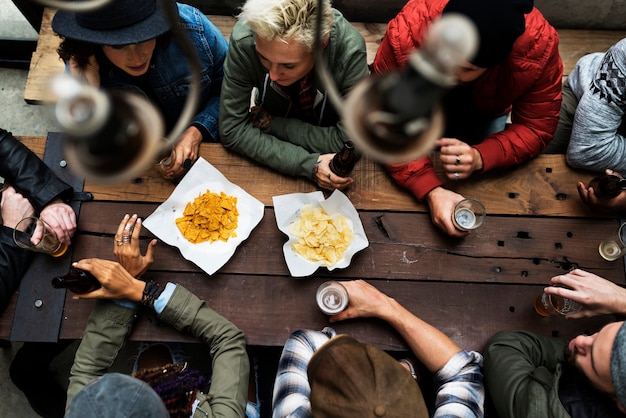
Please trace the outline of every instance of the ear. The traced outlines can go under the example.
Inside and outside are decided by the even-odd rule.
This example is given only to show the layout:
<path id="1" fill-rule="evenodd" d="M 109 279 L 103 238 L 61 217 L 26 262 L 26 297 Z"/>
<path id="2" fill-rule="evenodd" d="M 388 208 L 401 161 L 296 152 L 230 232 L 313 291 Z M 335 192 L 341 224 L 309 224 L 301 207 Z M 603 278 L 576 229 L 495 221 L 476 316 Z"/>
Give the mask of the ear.
<path id="1" fill-rule="evenodd" d="M 329 34 L 322 43 L 322 48 L 324 48 L 328 45 L 330 38 L 330 34 Z"/>

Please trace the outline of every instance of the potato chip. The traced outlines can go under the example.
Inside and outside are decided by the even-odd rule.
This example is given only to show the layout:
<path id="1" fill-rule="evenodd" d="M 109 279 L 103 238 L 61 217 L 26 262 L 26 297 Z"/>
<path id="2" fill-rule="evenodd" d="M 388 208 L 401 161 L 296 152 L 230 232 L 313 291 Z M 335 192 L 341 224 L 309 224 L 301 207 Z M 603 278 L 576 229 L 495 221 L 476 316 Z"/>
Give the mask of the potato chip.
<path id="1" fill-rule="evenodd" d="M 348 222 L 344 216 L 340 215 L 332 217 L 327 214 L 322 207 L 313 208 L 312 205 L 306 204 L 301 210 L 299 219 L 289 225 L 289 233 L 299 239 L 292 246 L 293 251 L 309 261 L 320 262 L 326 266 L 332 265 L 339 261 L 342 257 L 344 252 L 348 247 L 353 237 L 353 232 Z"/>
<path id="2" fill-rule="evenodd" d="M 195 198 L 193 202 L 188 202 L 183 212 L 183 217 L 176 218 L 175 222 L 179 230 L 188 241 L 195 244 L 208 241 L 213 242 L 217 240 L 226 241 L 231 237 L 237 237 L 236 231 L 238 224 L 238 219 L 239 213 L 237 207 L 237 197 L 226 195 L 223 191 L 218 194 L 209 190 Z"/>

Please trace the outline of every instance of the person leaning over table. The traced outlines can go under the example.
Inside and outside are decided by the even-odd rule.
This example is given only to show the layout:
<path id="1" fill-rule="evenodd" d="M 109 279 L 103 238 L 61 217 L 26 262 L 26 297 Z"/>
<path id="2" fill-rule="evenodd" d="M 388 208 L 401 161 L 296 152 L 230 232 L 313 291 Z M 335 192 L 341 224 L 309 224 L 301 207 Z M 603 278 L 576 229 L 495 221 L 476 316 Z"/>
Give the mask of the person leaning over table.
<path id="1" fill-rule="evenodd" d="M 626 126 L 625 122 L 626 94 L 626 39 L 622 39 L 609 48 L 606 52 L 598 52 L 585 55 L 578 60 L 574 68 L 563 83 L 563 101 L 561 107 L 560 117 L 554 140 L 547 148 L 555 153 L 566 153 L 567 161 L 572 167 L 601 172 L 607 168 L 626 173 Z"/>
<path id="2" fill-rule="evenodd" d="M 73 363 L 67 392 L 66 417 L 106 416 L 110 418 L 136 416 L 165 417 L 173 416 L 214 417 L 245 417 L 249 378 L 249 362 L 243 332 L 232 323 L 208 307 L 206 303 L 183 287 L 170 282 L 164 287 L 138 279 L 152 263 L 155 240 L 151 241 L 145 254 L 141 254 L 139 245 L 141 221 L 136 215 L 124 215 L 115 236 L 114 253 L 118 262 L 100 259 L 84 259 L 74 263 L 75 267 L 91 272 L 103 286 L 89 293 L 76 295 L 76 299 L 100 299 L 91 314 Z M 153 390 L 148 388 L 136 377 L 129 379 L 107 373 L 132 329 L 138 305 L 155 314 L 161 321 L 196 337 L 207 346 L 212 365 L 209 387 L 188 387 L 189 377 L 187 367 L 180 364 L 163 364 L 149 371 L 159 370 L 158 375 L 165 375 L 176 369 L 179 378 L 175 384 L 165 378 L 152 382 Z M 164 400 L 172 401 L 184 395 L 184 402 L 190 408 L 181 415 L 165 408 Z M 159 398 L 154 391 L 164 396 L 158 383 L 177 387 L 176 397 Z"/>
<path id="3" fill-rule="evenodd" d="M 341 121 L 315 68 L 315 46 L 318 0 L 247 0 L 230 35 L 229 51 L 225 61 L 219 121 L 221 139 L 224 146 L 285 174 L 306 177 L 325 189 L 342 189 L 353 183 L 351 178 L 338 176 L 330 171 L 329 162 L 348 140 Z M 340 94 L 344 95 L 360 80 L 368 75 L 365 42 L 362 36 L 338 11 L 331 8 L 330 0 L 322 0 L 321 45 L 324 59 Z"/>
<path id="4" fill-rule="evenodd" d="M 456 71 L 458 84 L 445 94 L 442 101 L 446 124 L 443 137 L 438 140 L 439 157 L 446 177 L 451 180 L 463 180 L 479 173 L 516 166 L 538 155 L 553 138 L 559 115 L 563 66 L 558 49 L 559 38 L 556 31 L 533 4 L 533 0 L 410 0 L 388 25 L 386 33 L 377 51 L 372 68 L 373 73 L 384 73 L 406 66 L 408 55 L 420 47 L 432 21 L 447 13 L 457 13 L 467 16 L 476 26 L 479 36 L 479 47 L 474 57 Z M 468 233 L 456 230 L 451 220 L 454 205 L 464 197 L 444 187 L 443 182 L 437 175 L 430 156 L 407 163 L 387 165 L 387 169 L 398 184 L 412 192 L 416 198 L 428 204 L 434 224 L 451 236 L 462 237 Z M 510 112 L 511 124 L 505 123 Z"/>
<path id="5" fill-rule="evenodd" d="M 190 88 L 190 69 L 189 60 L 170 31 L 171 26 L 164 13 L 163 6 L 164 0 L 114 0 L 107 5 L 92 12 L 77 13 L 61 10 L 56 13 L 52 21 L 52 29 L 63 38 L 58 51 L 61 58 L 65 60 L 71 74 L 83 79 L 90 84 L 109 90 L 118 89 L 137 93 L 156 105 L 165 122 L 166 129 L 170 130 L 176 123 L 186 102 Z M 192 44 L 200 63 L 200 94 L 197 113 L 174 147 L 172 165 L 167 167 L 167 175 L 171 180 L 180 177 L 199 156 L 200 142 L 219 142 L 218 123 L 220 92 L 223 75 L 223 62 L 228 48 L 227 41 L 217 27 L 199 10 L 190 5 L 173 3 L 178 7 L 179 23 Z"/>
<path id="6" fill-rule="evenodd" d="M 35 253 L 17 246 L 13 239 L 13 232 L 19 221 L 26 216 L 38 216 L 46 222 L 63 242 L 69 246 L 76 229 L 76 216 L 74 210 L 65 202 L 72 198 L 73 188 L 58 178 L 50 168 L 35 154 L 9 132 L 0 128 L 0 175 L 4 180 L 6 188 L 1 192 L 0 207 L 0 216 L 2 223 L 0 231 L 0 313 L 5 310 L 10 299 L 18 288 L 21 280 Z M 40 352 L 43 344 L 25 341 L 16 353 L 11 364 L 10 375 L 13 382 L 24 394 L 33 408 L 44 417 L 51 411 L 63 411 L 55 401 L 58 396 L 63 394 L 63 390 L 45 366 L 37 367 L 31 362 L 20 362 L 32 350 L 38 352 L 41 363 L 47 366 L 44 357 L 54 358 L 54 353 L 64 348 L 60 345 L 46 345 L 44 353 Z M 42 386 L 47 389 L 42 399 Z"/>
<path id="7" fill-rule="evenodd" d="M 76 216 L 72 208 L 64 202 L 72 198 L 73 188 L 61 180 L 33 152 L 6 130 L 0 128 L 0 175 L 8 187 L 2 192 L 1 212 L 2 216 L 2 226 L 0 238 L 0 312 L 5 309 L 9 299 L 15 291 L 34 253 L 18 247 L 13 240 L 13 229 L 24 216 L 39 216 L 48 224 L 62 241 L 69 245 L 76 228 Z"/>
<path id="8" fill-rule="evenodd" d="M 582 334 L 568 342 L 559 338 L 542 336 L 523 331 L 509 331 L 497 333 L 489 341 L 484 352 L 484 370 L 486 387 L 501 418 L 535 418 L 623 417 L 626 413 L 626 327 L 623 321 L 609 323 L 593 335 Z M 577 268 L 566 274 L 553 277 L 544 292 L 570 298 L 583 305 L 582 311 L 567 314 L 566 318 L 579 318 L 605 314 L 615 314 L 623 317 L 626 313 L 626 289 L 596 275 Z"/>
<path id="9" fill-rule="evenodd" d="M 322 331 L 302 330 L 294 332 L 286 342 L 279 362 L 273 397 L 273 418 L 339 417 L 346 418 L 382 417 L 391 418 L 424 418 L 429 416 L 412 362 L 408 360 L 397 361 L 381 350 L 370 345 L 361 343 L 346 335 L 337 335 L 331 327 Z M 349 304 L 345 311 L 330 317 L 330 323 L 347 319 L 371 317 L 385 320 L 403 337 L 412 353 L 434 376 L 436 398 L 431 417 L 484 417 L 484 399 L 483 376 L 481 370 L 482 356 L 478 353 L 465 351 L 439 330 L 415 316 L 396 301 L 363 280 L 342 282 L 349 294 Z"/>

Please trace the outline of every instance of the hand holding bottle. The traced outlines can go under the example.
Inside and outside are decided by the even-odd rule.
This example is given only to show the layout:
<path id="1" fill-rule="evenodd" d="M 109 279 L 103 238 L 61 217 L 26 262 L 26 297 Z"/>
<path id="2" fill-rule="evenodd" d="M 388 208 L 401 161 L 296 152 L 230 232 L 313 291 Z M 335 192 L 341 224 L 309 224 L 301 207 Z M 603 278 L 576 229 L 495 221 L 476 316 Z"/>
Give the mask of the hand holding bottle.
<path id="1" fill-rule="evenodd" d="M 626 193 L 620 193 L 615 197 L 607 199 L 599 198 L 593 181 L 587 187 L 583 182 L 578 182 L 577 187 L 580 199 L 592 209 L 604 212 L 617 213 L 626 210 Z M 609 169 L 608 168 L 605 172 L 606 175 L 616 177 L 621 180 L 622 178 L 621 174 Z M 595 186 L 599 188 L 603 186 Z"/>

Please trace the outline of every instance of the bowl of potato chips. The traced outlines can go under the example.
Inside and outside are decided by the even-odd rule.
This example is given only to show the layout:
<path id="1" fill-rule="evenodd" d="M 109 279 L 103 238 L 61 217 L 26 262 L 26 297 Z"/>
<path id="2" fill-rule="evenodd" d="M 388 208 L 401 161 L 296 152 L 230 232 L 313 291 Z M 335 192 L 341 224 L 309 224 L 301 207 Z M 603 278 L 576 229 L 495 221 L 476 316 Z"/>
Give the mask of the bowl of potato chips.
<path id="1" fill-rule="evenodd" d="M 327 200 L 321 191 L 310 193 L 297 193 L 278 196 L 273 196 L 273 201 L 278 228 L 288 236 L 288 240 L 283 246 L 283 251 L 288 268 L 292 277 L 302 277 L 311 275 L 320 267 L 325 267 L 329 270 L 348 267 L 354 254 L 367 247 L 369 243 L 361 222 L 358 213 L 350 201 L 341 191 L 335 190 Z"/>
<path id="2" fill-rule="evenodd" d="M 142 224 L 162 241 L 179 249 L 183 257 L 193 262 L 209 274 L 213 274 L 231 258 L 239 244 L 245 240 L 262 219 L 264 212 L 264 204 L 230 181 L 223 174 L 201 157 L 183 178 L 168 199 L 163 202 Z"/>

